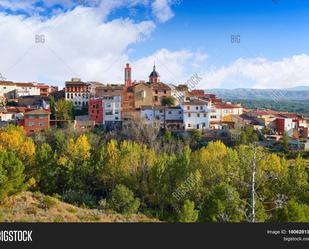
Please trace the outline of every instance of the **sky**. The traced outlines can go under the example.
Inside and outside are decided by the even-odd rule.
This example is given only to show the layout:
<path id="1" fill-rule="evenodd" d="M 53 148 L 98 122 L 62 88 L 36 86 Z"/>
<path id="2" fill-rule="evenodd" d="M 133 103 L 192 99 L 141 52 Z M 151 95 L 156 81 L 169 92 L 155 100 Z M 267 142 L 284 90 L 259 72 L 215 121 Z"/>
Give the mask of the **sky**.
<path id="1" fill-rule="evenodd" d="M 9 80 L 23 82 L 40 82 L 60 86 L 73 77 L 78 77 L 85 81 L 96 81 L 104 83 L 123 83 L 123 69 L 126 63 L 131 63 L 133 80 L 147 80 L 155 62 L 162 82 L 173 84 L 183 84 L 196 74 L 202 79 L 196 88 L 206 89 L 215 88 L 287 88 L 299 86 L 309 86 L 309 0 L 303 0 L 44 0 L 0 0 L 0 33 L 1 37 L 0 48 L 1 53 L 0 68 L 0 78 Z"/>

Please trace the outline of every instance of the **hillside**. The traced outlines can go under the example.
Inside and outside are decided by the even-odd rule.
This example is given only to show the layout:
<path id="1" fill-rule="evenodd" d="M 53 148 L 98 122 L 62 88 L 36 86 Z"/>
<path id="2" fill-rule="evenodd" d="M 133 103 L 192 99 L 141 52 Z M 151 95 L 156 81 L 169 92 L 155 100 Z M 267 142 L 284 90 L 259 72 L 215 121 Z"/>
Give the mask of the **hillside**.
<path id="1" fill-rule="evenodd" d="M 284 89 L 280 90 L 276 89 L 249 89 L 245 88 L 233 89 L 210 89 L 205 92 L 210 93 L 216 94 L 219 98 L 228 99 L 247 99 L 252 100 L 261 99 L 276 100 L 274 101 L 283 100 L 309 100 L 309 87 L 300 87 L 298 88 Z"/>
<path id="2" fill-rule="evenodd" d="M 81 208 L 62 202 L 55 198 L 38 193 L 27 192 L 23 192 L 17 195 L 12 196 L 4 200 L 0 207 L 0 221 L 7 222 L 156 222 L 159 220 L 152 219 L 140 214 L 132 215 L 124 215 L 113 213 L 107 213 L 101 210 Z"/>

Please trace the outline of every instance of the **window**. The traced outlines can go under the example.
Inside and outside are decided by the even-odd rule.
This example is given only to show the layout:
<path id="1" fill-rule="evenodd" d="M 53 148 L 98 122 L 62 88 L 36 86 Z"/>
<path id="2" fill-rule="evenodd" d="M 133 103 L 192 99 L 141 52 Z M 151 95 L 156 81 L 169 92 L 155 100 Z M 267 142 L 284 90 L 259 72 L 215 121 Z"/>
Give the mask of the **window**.
<path id="1" fill-rule="evenodd" d="M 67 97 L 68 98 L 70 98 L 70 94 L 68 92 Z"/>
<path id="2" fill-rule="evenodd" d="M 196 110 L 200 109 L 198 108 L 200 107 L 196 106 Z"/>
<path id="3" fill-rule="evenodd" d="M 107 111 L 106 110 L 105 115 L 109 116 L 113 115 L 113 112 L 111 111 Z"/>
<path id="4" fill-rule="evenodd" d="M 39 115 L 40 120 L 41 119 L 43 119 L 47 116 L 43 115 Z"/>
<path id="5" fill-rule="evenodd" d="M 189 129 L 191 126 L 191 124 L 188 124 Z"/>
<path id="6" fill-rule="evenodd" d="M 179 111 L 179 114 L 182 114 L 182 111 Z"/>
<path id="7" fill-rule="evenodd" d="M 200 118 L 200 114 L 198 112 L 197 117 Z"/>
<path id="8" fill-rule="evenodd" d="M 166 90 L 164 90 L 164 94 L 166 94 Z"/>
<path id="9" fill-rule="evenodd" d="M 205 119 L 207 116 L 206 112 L 204 115 Z"/>
<path id="10" fill-rule="evenodd" d="M 35 126 L 35 123 L 33 122 L 29 122 L 29 127 L 31 127 Z"/>
<path id="11" fill-rule="evenodd" d="M 187 110 L 190 110 L 190 106 L 187 106 Z"/>
<path id="12" fill-rule="evenodd" d="M 36 117 L 33 115 L 29 115 L 29 119 L 34 119 Z"/>
<path id="13" fill-rule="evenodd" d="M 191 113 L 188 113 L 188 117 L 191 117 Z"/>
<path id="14" fill-rule="evenodd" d="M 155 101 L 158 101 L 158 96 L 155 96 Z"/>
<path id="15" fill-rule="evenodd" d="M 202 127 L 206 127 L 206 124 L 205 123 L 201 124 L 204 126 Z"/>
<path id="16" fill-rule="evenodd" d="M 155 93 L 158 94 L 158 90 L 156 90 Z"/>
<path id="17" fill-rule="evenodd" d="M 40 127 L 44 127 L 45 126 L 45 122 L 40 122 L 39 125 Z"/>

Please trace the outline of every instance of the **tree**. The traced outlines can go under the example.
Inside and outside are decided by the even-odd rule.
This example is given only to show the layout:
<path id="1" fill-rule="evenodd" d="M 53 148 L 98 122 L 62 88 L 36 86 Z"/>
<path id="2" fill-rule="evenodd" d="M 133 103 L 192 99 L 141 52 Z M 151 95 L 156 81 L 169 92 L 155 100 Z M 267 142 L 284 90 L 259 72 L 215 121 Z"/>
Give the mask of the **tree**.
<path id="1" fill-rule="evenodd" d="M 287 133 L 285 132 L 284 132 L 282 137 L 281 144 L 283 152 L 286 153 L 289 151 L 289 137 Z"/>
<path id="2" fill-rule="evenodd" d="M 134 193 L 125 186 L 123 185 L 117 185 L 113 191 L 112 192 L 112 196 L 109 203 L 110 207 L 114 210 L 120 213 L 129 214 L 135 213 L 139 210 L 140 203 L 139 199 L 134 197 Z"/>
<path id="3" fill-rule="evenodd" d="M 224 183 L 220 183 L 222 184 L 215 186 L 211 194 L 207 197 L 203 206 L 202 213 L 202 221 L 219 222 L 240 222 L 244 221 L 245 216 L 244 205 L 237 191 L 232 187 Z"/>
<path id="4" fill-rule="evenodd" d="M 198 210 L 195 210 L 195 206 L 194 202 L 189 201 L 191 200 L 186 200 L 179 214 L 179 222 L 190 223 L 196 222 L 198 219 L 199 214 Z"/>
<path id="5" fill-rule="evenodd" d="M 67 121 L 68 120 L 72 120 L 73 118 L 73 105 L 71 101 L 68 101 L 61 99 L 55 103 L 54 111 L 54 115 L 57 121 L 58 120 L 63 120 Z"/>
<path id="6" fill-rule="evenodd" d="M 163 97 L 161 101 L 162 106 L 170 106 L 168 107 L 173 106 L 175 105 L 175 98 L 171 96 L 166 96 L 168 97 Z"/>
<path id="7" fill-rule="evenodd" d="M 192 135 L 192 136 L 194 140 L 194 141 L 199 142 L 202 140 L 203 136 L 202 132 L 199 130 L 195 129 L 191 131 Z"/>
<path id="8" fill-rule="evenodd" d="M 24 170 L 25 168 L 22 162 L 18 159 L 14 153 L 10 152 L 1 152 L 0 155 L 0 201 L 5 197 L 9 195 L 14 194 L 20 191 L 25 187 L 24 180 L 25 179 Z"/>
<path id="9" fill-rule="evenodd" d="M 275 217 L 275 221 L 284 222 L 308 222 L 309 220 L 309 207 L 308 205 L 300 204 L 294 200 L 290 200 L 285 207 L 276 211 L 274 217 Z"/>
<path id="10" fill-rule="evenodd" d="M 33 172 L 33 176 L 36 181 L 38 187 L 40 191 L 44 193 L 49 194 L 57 193 L 58 189 L 58 180 L 60 167 L 59 169 L 57 165 L 55 156 L 56 157 L 49 144 L 43 143 L 38 149 L 36 155 L 35 166 Z"/>

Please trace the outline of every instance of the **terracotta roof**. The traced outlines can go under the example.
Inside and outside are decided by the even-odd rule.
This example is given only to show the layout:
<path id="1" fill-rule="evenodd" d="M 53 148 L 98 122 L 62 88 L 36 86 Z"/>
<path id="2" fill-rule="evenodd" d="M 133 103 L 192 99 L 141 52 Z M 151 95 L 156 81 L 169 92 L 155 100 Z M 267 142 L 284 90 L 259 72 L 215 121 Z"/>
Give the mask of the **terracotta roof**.
<path id="1" fill-rule="evenodd" d="M 28 87 L 35 87 L 35 84 L 31 83 L 22 83 L 18 82 L 6 81 L 0 81 L 0 85 L 13 86 Z"/>
<path id="2" fill-rule="evenodd" d="M 11 81 L 0 81 L 0 85 L 12 86 L 16 86 L 14 85 L 16 84 Z"/>
<path id="3" fill-rule="evenodd" d="M 27 87 L 34 87 L 36 86 L 32 83 L 16 83 L 15 82 L 16 86 Z"/>
<path id="4" fill-rule="evenodd" d="M 190 102 L 184 102 L 183 105 L 207 105 L 208 103 L 209 102 L 199 99 L 192 99 L 194 100 L 190 100 Z"/>
<path id="5" fill-rule="evenodd" d="M 152 88 L 156 90 L 171 90 L 171 88 L 167 85 L 161 82 L 159 84 L 159 82 L 157 83 L 151 83 Z"/>
<path id="6" fill-rule="evenodd" d="M 204 90 L 192 90 L 190 93 L 195 96 L 197 96 L 204 97 L 205 95 L 205 94 Z"/>
<path id="7" fill-rule="evenodd" d="M 179 85 L 174 88 L 178 91 L 188 91 L 188 86 L 184 84 L 183 85 Z"/>
<path id="8" fill-rule="evenodd" d="M 25 113 L 25 115 L 40 115 L 49 114 L 51 113 L 45 110 L 39 109 L 35 109 L 37 110 L 30 111 Z"/>
<path id="9" fill-rule="evenodd" d="M 221 104 L 215 104 L 215 108 L 220 109 L 234 109 L 241 108 L 241 106 L 236 104 L 237 105 L 231 104 L 219 103 Z"/>

